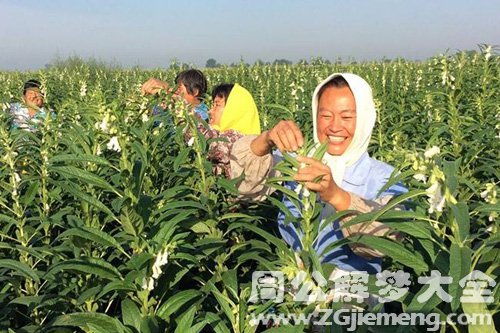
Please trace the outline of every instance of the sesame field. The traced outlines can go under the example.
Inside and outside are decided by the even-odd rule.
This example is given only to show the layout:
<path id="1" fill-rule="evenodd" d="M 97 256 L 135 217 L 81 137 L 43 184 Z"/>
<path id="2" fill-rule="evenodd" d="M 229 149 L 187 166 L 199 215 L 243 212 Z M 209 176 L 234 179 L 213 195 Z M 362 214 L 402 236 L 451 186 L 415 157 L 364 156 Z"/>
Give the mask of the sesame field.
<path id="1" fill-rule="evenodd" d="M 294 315 L 318 316 L 318 309 L 344 310 L 352 300 L 327 297 L 335 282 L 326 280 L 334 268 L 321 263 L 314 251 L 294 252 L 279 235 L 275 218 L 282 207 L 279 190 L 264 202 L 238 202 L 235 182 L 213 175 L 210 162 L 205 159 L 208 143 L 201 135 L 188 146 L 183 137 L 184 127 L 193 126 L 191 121 L 177 126 L 150 112 L 162 97 L 141 96 L 140 85 L 152 76 L 173 83 L 179 68 L 153 70 L 108 68 L 81 64 L 29 72 L 0 72 L 0 102 L 3 110 L 22 98 L 22 83 L 34 77 L 42 82 L 47 105 L 58 115 L 42 120 L 36 132 L 10 130 L 8 112 L 0 112 L 0 332 L 120 332 L 127 333 L 188 332 L 310 332 L 312 324 L 295 320 Z M 397 168 L 391 182 L 403 182 L 409 192 L 392 200 L 382 210 L 357 216 L 352 222 L 381 221 L 403 234 L 401 241 L 360 235 L 342 241 L 365 244 L 384 254 L 382 274 L 363 276 L 357 283 L 369 294 L 387 298 L 389 289 L 401 291 L 397 296 L 379 303 L 366 311 L 391 313 L 400 314 L 434 314 L 444 322 L 449 314 L 480 315 L 493 317 L 490 323 L 451 322 L 440 325 L 438 332 L 494 332 L 500 309 L 499 162 L 500 134 L 500 59 L 492 48 L 484 46 L 479 51 L 442 55 L 420 62 L 397 60 L 365 63 L 326 63 L 318 59 L 306 64 L 237 66 L 203 69 L 211 88 L 220 83 L 239 83 L 253 94 L 264 129 L 269 129 L 281 119 L 294 119 L 305 132 L 312 132 L 311 97 L 315 86 L 333 72 L 350 72 L 360 75 L 372 86 L 378 115 L 369 148 L 370 155 Z M 280 302 L 256 297 L 255 272 L 272 271 L 284 277 Z M 404 325 L 360 325 L 355 332 L 426 332 L 433 322 Z M 314 233 L 320 226 L 314 199 L 296 196 Z M 348 327 L 335 324 L 323 327 L 325 332 L 346 332 Z M 467 286 L 476 293 L 467 298 Z M 298 301 L 301 292 L 311 296 Z M 408 210 L 394 209 L 404 203 Z"/>

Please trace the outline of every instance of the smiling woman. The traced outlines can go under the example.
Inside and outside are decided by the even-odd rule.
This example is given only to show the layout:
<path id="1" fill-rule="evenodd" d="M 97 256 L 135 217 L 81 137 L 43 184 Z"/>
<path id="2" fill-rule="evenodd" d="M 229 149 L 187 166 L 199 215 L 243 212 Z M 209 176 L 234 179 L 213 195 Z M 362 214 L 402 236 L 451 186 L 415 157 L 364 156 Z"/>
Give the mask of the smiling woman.
<path id="1" fill-rule="evenodd" d="M 378 236 L 388 235 L 393 238 L 388 227 L 378 222 L 374 222 L 343 227 L 346 222 L 352 218 L 353 214 L 331 222 L 325 222 L 333 213 L 348 210 L 362 213 L 377 210 L 384 206 L 393 196 L 406 192 L 405 188 L 398 183 L 378 194 L 387 182 L 394 167 L 369 157 L 367 150 L 375 120 L 376 114 L 371 88 L 365 80 L 353 73 L 332 74 L 316 87 L 312 100 L 314 139 L 316 144 L 327 143 L 326 153 L 320 161 L 307 156 L 296 156 L 299 167 L 292 181 L 288 181 L 284 186 L 289 190 L 297 192 L 303 187 L 318 194 L 322 204 L 321 217 L 322 230 L 312 245 L 324 263 L 331 263 L 340 269 L 347 271 L 361 270 L 371 273 L 379 272 L 381 268 L 380 253 L 369 248 L 355 244 L 333 247 L 329 246 L 345 237 L 359 234 L 366 234 Z M 236 178 L 244 171 L 246 178 L 240 183 L 240 193 L 245 196 L 261 199 L 272 192 L 271 188 L 265 186 L 266 179 L 274 176 L 273 165 L 283 159 L 282 153 L 294 152 L 304 145 L 304 136 L 294 121 L 281 121 L 274 128 L 257 136 L 247 136 L 234 143 L 232 154 L 232 176 Z M 294 250 L 299 251 L 304 248 L 302 224 L 295 220 L 290 221 L 290 213 L 297 218 L 304 215 L 285 193 L 283 203 L 290 212 L 281 212 L 278 218 L 278 227 L 283 238 Z M 280 152 L 272 151 L 275 146 Z"/>
<path id="2" fill-rule="evenodd" d="M 317 135 L 320 142 L 328 141 L 328 153 L 332 155 L 342 155 L 350 144 L 354 135 L 356 128 L 356 106 L 353 94 L 348 85 L 347 81 L 340 76 L 339 79 L 321 87 L 318 93 L 318 98 L 320 102 L 318 110 L 317 123 Z"/>

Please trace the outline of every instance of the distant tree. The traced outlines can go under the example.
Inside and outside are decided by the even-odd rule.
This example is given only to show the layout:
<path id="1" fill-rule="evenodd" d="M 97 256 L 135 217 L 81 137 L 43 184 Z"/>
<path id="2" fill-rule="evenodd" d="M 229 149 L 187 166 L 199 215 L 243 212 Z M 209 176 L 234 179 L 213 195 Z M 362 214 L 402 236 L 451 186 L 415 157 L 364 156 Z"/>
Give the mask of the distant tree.
<path id="1" fill-rule="evenodd" d="M 292 61 L 285 59 L 275 59 L 273 63 L 273 65 L 291 65 L 292 63 Z"/>
<path id="2" fill-rule="evenodd" d="M 259 59 L 257 59 L 254 63 L 255 66 L 261 66 L 265 65 L 265 62 L 263 60 Z"/>
<path id="3" fill-rule="evenodd" d="M 297 63 L 297 64 L 302 65 L 308 65 L 308 64 L 307 60 L 303 59 L 300 59 Z"/>
<path id="4" fill-rule="evenodd" d="M 243 58 L 244 57 L 240 57 L 240 61 L 236 63 L 234 62 L 229 65 L 229 67 L 248 67 L 251 65 L 247 63 L 246 63 Z"/>
<path id="5" fill-rule="evenodd" d="M 76 55 L 68 57 L 64 59 L 59 56 L 57 56 L 49 63 L 45 65 L 46 69 L 54 68 L 61 69 L 75 69 L 83 67 L 89 67 L 95 69 L 102 69 L 100 70 L 109 69 L 120 69 L 121 67 L 116 61 L 108 62 L 98 59 L 91 57 L 87 58 L 83 58 Z"/>
<path id="6" fill-rule="evenodd" d="M 330 62 L 329 60 L 322 57 L 313 57 L 312 59 L 311 57 L 310 64 L 313 65 L 317 65 L 330 64 Z"/>
<path id="7" fill-rule="evenodd" d="M 207 60 L 206 63 L 205 67 L 208 68 L 213 68 L 218 67 L 221 65 L 219 64 L 218 64 L 216 60 L 212 58 L 211 58 Z"/>

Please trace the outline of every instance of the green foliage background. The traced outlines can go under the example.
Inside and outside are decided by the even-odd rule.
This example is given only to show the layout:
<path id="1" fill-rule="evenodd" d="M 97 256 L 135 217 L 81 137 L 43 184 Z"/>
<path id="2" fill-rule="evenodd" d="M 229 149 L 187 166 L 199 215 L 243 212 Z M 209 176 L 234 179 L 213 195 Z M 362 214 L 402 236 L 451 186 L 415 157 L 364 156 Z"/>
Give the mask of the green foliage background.
<path id="1" fill-rule="evenodd" d="M 275 219 L 279 206 L 276 200 L 242 205 L 233 199 L 236 195 L 234 183 L 212 176 L 210 163 L 204 159 L 208 142 L 198 136 L 193 146 L 186 146 L 181 130 L 170 125 L 161 117 L 149 118 L 149 111 L 159 100 L 140 96 L 140 85 L 151 76 L 173 83 L 177 70 L 129 70 L 77 63 L 70 66 L 55 66 L 35 73 L 0 72 L 0 100 L 4 106 L 21 99 L 20 88 L 25 80 L 35 77 L 43 81 L 47 105 L 58 113 L 56 119 L 47 118 L 36 133 L 10 130 L 7 112 L 0 115 L 0 330 L 14 332 L 212 332 L 254 332 L 265 328 L 250 325 L 252 316 L 278 309 L 282 313 L 312 312 L 311 306 L 287 301 L 280 305 L 249 302 L 253 270 L 279 270 L 291 277 L 302 267 L 276 231 Z M 464 52 L 416 63 L 403 60 L 353 64 L 327 64 L 317 61 L 310 64 L 224 67 L 204 70 L 212 86 L 225 82 L 237 82 L 251 91 L 256 101 L 264 128 L 270 128 L 281 119 L 295 119 L 306 132 L 311 131 L 310 100 L 316 84 L 333 72 L 353 72 L 365 78 L 373 87 L 378 116 L 370 147 L 371 155 L 397 167 L 401 172 L 399 178 L 408 188 L 413 210 L 398 213 L 392 209 L 400 201 L 393 201 L 384 212 L 361 215 L 352 223 L 374 220 L 386 222 L 406 235 L 402 243 L 365 238 L 355 239 L 385 253 L 384 269 L 410 271 L 413 283 L 407 296 L 391 305 L 399 312 L 476 313 L 499 313 L 499 287 L 492 288 L 493 304 L 461 304 L 459 280 L 473 270 L 480 270 L 498 281 L 499 267 L 498 204 L 497 200 L 500 102 L 499 57 L 486 45 L 478 53 Z M 415 300 L 426 288 L 416 283 L 418 276 L 429 275 L 432 269 L 455 279 L 446 289 L 455 299 L 449 304 L 434 296 L 423 305 Z M 443 210 L 430 213 L 426 189 L 433 183 L 440 184 L 445 201 Z M 451 331 L 494 332 L 493 325 L 464 327 L 452 324 L 445 328 Z M 433 146 L 441 148 L 438 155 L 427 159 L 423 153 Z M 117 138 L 121 151 L 106 148 L 112 136 Z M 428 181 L 424 183 L 412 178 L 416 173 L 424 173 Z M 379 327 L 380 331 L 398 331 L 402 329 Z M 292 329 L 299 332 L 307 329 L 299 324 Z M 167 262 L 158 267 L 162 254 Z M 426 329 L 414 326 L 414 332 Z M 164 126 L 153 126 L 163 120 Z"/>

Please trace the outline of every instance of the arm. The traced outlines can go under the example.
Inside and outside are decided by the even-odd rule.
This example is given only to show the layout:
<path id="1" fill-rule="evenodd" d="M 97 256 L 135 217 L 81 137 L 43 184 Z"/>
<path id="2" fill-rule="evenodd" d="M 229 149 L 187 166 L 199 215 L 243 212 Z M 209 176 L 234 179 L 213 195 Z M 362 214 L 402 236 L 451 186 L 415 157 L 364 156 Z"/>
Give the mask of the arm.
<path id="1" fill-rule="evenodd" d="M 141 92 L 143 95 L 150 94 L 148 95 L 153 95 L 157 94 L 160 90 L 168 90 L 168 83 L 159 79 L 151 78 L 143 84 L 141 88 Z"/>
<path id="2" fill-rule="evenodd" d="M 296 150 L 303 145 L 303 136 L 297 125 L 292 121 L 280 121 L 277 125 L 270 130 L 264 132 L 257 136 L 244 136 L 234 144 L 231 154 L 231 178 L 238 178 L 244 173 L 245 177 L 237 186 L 242 197 L 247 199 L 262 200 L 275 190 L 271 187 L 264 185 L 267 178 L 277 176 L 276 171 L 272 170 L 273 160 L 272 150 L 275 146 L 283 152 Z"/>
<path id="3" fill-rule="evenodd" d="M 275 190 L 271 187 L 264 185 L 267 178 L 275 176 L 275 172 L 272 168 L 273 164 L 273 156 L 271 153 L 260 156 L 254 153 L 250 145 L 257 137 L 253 135 L 246 135 L 237 140 L 232 147 L 230 154 L 231 178 L 233 179 L 238 178 L 244 175 L 244 178 L 239 181 L 238 188 L 240 195 L 242 199 L 257 200 L 263 200 Z"/>
<path id="4" fill-rule="evenodd" d="M 304 144 L 302 133 L 294 121 L 280 121 L 277 125 L 270 130 L 262 133 L 253 140 L 251 144 L 252 152 L 257 156 L 263 156 L 270 153 L 275 146 L 282 152 L 295 151 Z"/>

